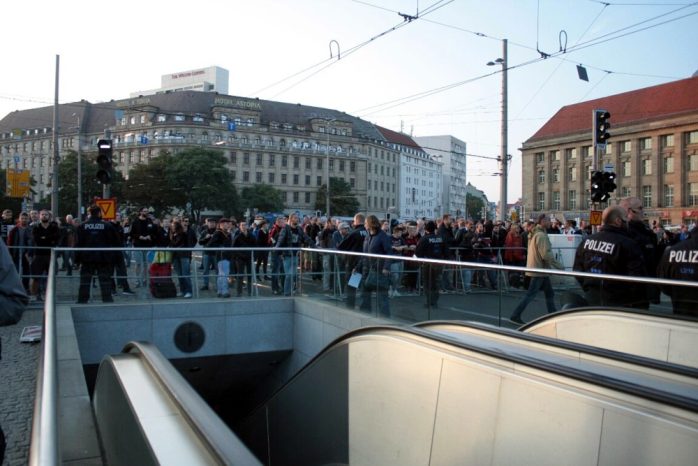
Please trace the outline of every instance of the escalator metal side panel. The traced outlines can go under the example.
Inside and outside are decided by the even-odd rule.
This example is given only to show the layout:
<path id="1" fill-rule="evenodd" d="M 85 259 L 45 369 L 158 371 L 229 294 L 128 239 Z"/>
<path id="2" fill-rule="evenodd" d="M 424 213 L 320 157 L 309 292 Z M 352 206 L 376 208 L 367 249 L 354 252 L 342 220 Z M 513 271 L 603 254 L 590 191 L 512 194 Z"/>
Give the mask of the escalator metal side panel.
<path id="1" fill-rule="evenodd" d="M 524 332 L 627 353 L 689 367 L 698 368 L 698 354 L 695 350 L 695 343 L 698 339 L 698 321 L 664 317 L 642 313 L 635 313 L 626 311 L 601 309 L 562 313 L 531 323 L 523 328 Z"/>

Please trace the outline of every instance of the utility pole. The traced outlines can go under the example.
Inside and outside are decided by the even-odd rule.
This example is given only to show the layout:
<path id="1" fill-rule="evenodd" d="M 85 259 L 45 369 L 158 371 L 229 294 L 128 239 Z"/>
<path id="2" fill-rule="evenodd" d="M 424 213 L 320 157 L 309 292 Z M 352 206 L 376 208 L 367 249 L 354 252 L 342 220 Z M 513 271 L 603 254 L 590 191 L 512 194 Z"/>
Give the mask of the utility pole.
<path id="1" fill-rule="evenodd" d="M 81 138 L 81 129 L 80 125 L 81 121 L 80 116 L 74 113 L 73 116 L 76 116 L 77 120 L 77 142 L 78 140 L 77 156 L 77 218 L 82 220 L 82 171 Z"/>
<path id="2" fill-rule="evenodd" d="M 507 145 L 508 133 L 508 105 L 507 58 L 508 43 L 507 39 L 503 39 L 502 42 L 503 49 L 501 57 L 487 63 L 488 67 L 498 64 L 502 66 L 502 106 L 501 129 L 501 153 L 500 157 L 501 171 L 500 196 L 500 220 L 505 221 L 506 217 L 508 170 L 508 149 Z"/>
<path id="3" fill-rule="evenodd" d="M 53 113 L 53 132 L 52 136 L 53 150 L 53 164 L 51 198 L 51 210 L 54 216 L 58 216 L 58 181 L 59 152 L 58 141 L 58 127 L 59 123 L 58 114 L 59 76 L 59 63 L 60 59 L 59 55 L 56 55 L 55 76 L 54 110 Z"/>

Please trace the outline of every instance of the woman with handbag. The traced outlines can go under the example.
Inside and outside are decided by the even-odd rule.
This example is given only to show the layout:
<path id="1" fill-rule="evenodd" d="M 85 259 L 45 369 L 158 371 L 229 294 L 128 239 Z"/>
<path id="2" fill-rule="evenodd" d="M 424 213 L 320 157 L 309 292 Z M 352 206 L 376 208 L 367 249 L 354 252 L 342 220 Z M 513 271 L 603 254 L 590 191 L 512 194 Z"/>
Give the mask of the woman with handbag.
<path id="1" fill-rule="evenodd" d="M 375 290 L 379 314 L 386 317 L 390 316 L 388 293 L 390 285 L 390 265 L 392 261 L 388 259 L 368 258 L 364 257 L 361 262 L 361 268 L 363 276 L 363 285 L 361 310 L 371 312 L 371 293 Z M 364 224 L 368 235 L 364 241 L 363 252 L 388 256 L 392 255 L 392 242 L 390 238 L 381 228 L 381 223 L 375 215 L 369 215 L 366 219 Z"/>

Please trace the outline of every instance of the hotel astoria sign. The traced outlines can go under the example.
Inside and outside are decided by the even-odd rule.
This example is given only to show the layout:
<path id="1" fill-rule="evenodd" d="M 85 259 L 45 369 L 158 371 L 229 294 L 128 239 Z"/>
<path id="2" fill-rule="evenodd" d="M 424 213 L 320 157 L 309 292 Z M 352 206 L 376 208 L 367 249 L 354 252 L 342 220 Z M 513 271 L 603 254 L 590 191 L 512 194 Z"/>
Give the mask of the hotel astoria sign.
<path id="1" fill-rule="evenodd" d="M 255 100 L 250 100 L 237 98 L 233 98 L 217 97 L 214 101 L 214 106 L 221 106 L 237 108 L 248 109 L 260 111 L 262 110 L 260 102 Z"/>

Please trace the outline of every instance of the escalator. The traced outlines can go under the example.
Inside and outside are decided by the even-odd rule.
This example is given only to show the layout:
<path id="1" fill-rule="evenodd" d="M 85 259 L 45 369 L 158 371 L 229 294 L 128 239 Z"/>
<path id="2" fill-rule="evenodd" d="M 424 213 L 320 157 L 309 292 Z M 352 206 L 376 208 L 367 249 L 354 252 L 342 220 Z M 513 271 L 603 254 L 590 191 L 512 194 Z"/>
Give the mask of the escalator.
<path id="1" fill-rule="evenodd" d="M 546 315 L 521 327 L 523 332 L 604 348 L 691 367 L 698 368 L 698 353 L 695 349 L 698 338 L 698 319 L 668 314 L 664 315 L 651 314 L 646 312 L 619 308 L 609 308 L 587 307 Z"/>
<path id="2" fill-rule="evenodd" d="M 642 372 L 629 361 L 600 354 L 581 356 L 580 344 L 544 345 L 544 338 L 528 335 L 520 339 L 479 326 L 431 324 L 425 328 L 369 327 L 348 333 L 329 345 L 276 393 L 235 428 L 236 437 L 177 376 L 171 364 L 146 345 L 130 344 L 122 354 L 104 360 L 96 386 L 94 408 L 108 463 L 115 464 L 257 464 L 250 451 L 265 465 L 442 465 L 465 464 L 694 464 L 698 454 L 698 386 L 688 373 L 665 371 L 657 366 Z"/>

